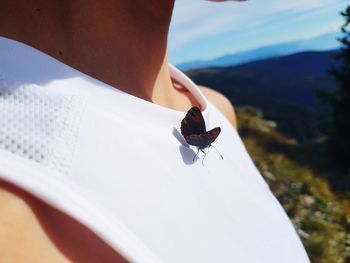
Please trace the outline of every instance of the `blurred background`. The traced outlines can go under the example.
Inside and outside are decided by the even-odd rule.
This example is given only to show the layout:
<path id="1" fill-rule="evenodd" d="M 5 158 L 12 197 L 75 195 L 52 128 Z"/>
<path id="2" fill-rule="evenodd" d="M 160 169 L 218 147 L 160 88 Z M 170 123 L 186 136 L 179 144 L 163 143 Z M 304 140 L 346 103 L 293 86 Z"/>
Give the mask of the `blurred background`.
<path id="1" fill-rule="evenodd" d="M 239 131 L 248 151 L 273 192 L 289 215 L 312 261 L 326 263 L 350 262 L 350 33 L 350 9 L 349 2 L 344 0 L 304 0 L 284 1 L 274 0 L 218 3 L 196 0 L 177 0 L 170 29 L 169 42 L 169 61 L 178 67 L 197 84 L 210 87 L 219 91 L 230 99 L 236 110 Z"/>

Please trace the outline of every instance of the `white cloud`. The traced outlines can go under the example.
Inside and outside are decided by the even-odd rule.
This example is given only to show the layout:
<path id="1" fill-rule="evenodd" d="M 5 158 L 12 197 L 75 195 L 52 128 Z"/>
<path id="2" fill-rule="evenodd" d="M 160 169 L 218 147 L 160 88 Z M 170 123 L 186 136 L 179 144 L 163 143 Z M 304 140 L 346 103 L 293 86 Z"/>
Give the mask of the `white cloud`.
<path id="1" fill-rule="evenodd" d="M 346 0 L 296 0 L 292 1 L 268 0 L 261 1 L 255 0 L 249 0 L 245 2 L 232 2 L 216 3 L 199 0 L 177 0 L 173 14 L 173 18 L 170 30 L 169 43 L 170 51 L 174 51 L 186 44 L 199 39 L 210 37 L 230 31 L 245 28 L 258 28 L 263 25 L 269 26 L 269 21 L 272 27 L 275 16 L 283 13 L 288 14 L 295 14 L 296 20 L 298 15 L 308 15 L 307 10 L 309 13 L 326 11 L 331 7 L 345 5 Z M 336 26 L 332 25 L 333 29 Z"/>

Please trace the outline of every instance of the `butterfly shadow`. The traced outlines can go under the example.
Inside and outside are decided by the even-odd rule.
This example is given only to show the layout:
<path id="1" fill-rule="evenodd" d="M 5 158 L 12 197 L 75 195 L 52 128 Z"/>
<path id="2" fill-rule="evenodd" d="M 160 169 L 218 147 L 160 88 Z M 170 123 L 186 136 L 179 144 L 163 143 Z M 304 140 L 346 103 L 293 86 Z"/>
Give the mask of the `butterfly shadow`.
<path id="1" fill-rule="evenodd" d="M 181 133 L 174 127 L 172 132 L 175 137 L 180 143 L 179 147 L 179 151 L 182 157 L 183 161 L 186 165 L 191 165 L 195 163 L 199 158 L 200 157 L 196 156 L 194 161 L 193 162 L 193 158 L 196 154 L 196 152 L 192 149 L 191 149 L 189 144 L 186 141 Z"/>

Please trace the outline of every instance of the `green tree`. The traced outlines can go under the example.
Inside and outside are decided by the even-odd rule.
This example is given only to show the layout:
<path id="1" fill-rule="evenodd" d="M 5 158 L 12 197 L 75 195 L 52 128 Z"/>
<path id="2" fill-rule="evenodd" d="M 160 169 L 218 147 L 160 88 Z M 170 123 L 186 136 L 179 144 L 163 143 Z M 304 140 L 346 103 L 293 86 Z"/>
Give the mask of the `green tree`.
<path id="1" fill-rule="evenodd" d="M 342 44 L 341 51 L 334 57 L 341 62 L 339 67 L 334 67 L 328 71 L 333 76 L 334 76 L 339 84 L 339 88 L 334 92 L 326 95 L 325 98 L 326 103 L 329 104 L 331 111 L 331 115 L 330 124 L 328 132 L 328 148 L 332 157 L 340 172 L 345 175 L 348 175 L 350 171 L 350 28 L 349 30 L 350 22 L 350 5 L 348 5 L 345 11 L 339 13 L 344 17 L 345 21 L 341 28 L 343 36 L 338 39 Z"/>

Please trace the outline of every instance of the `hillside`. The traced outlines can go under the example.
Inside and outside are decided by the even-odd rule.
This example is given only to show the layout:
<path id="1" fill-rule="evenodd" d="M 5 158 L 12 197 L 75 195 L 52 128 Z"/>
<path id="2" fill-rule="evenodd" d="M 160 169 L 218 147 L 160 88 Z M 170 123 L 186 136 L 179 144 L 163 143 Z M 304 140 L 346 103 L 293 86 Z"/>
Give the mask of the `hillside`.
<path id="1" fill-rule="evenodd" d="M 217 67 L 202 69 L 192 70 L 185 72 L 195 83 L 213 88 L 223 93 L 237 106 L 251 105 L 262 109 L 266 117 L 279 123 L 279 130 L 285 134 L 294 138 L 303 143 L 312 143 L 321 139 L 328 111 L 320 102 L 317 96 L 317 91 L 330 91 L 336 89 L 337 85 L 336 80 L 327 74 L 327 70 L 333 66 L 337 66 L 336 60 L 332 57 L 337 53 L 337 50 L 319 52 L 315 51 L 298 53 L 291 55 L 278 57 L 256 61 L 236 66 L 224 67 Z"/>
<path id="2" fill-rule="evenodd" d="M 344 196 L 336 195 L 331 189 L 326 179 L 321 176 L 324 161 L 322 156 L 316 156 L 294 140 L 279 133 L 276 129 L 276 123 L 264 120 L 262 111 L 251 107 L 236 107 L 239 133 L 243 140 L 247 149 L 255 163 L 269 185 L 274 194 L 283 206 L 294 225 L 313 263 L 345 263 L 350 262 L 350 200 Z"/>

